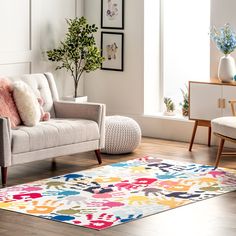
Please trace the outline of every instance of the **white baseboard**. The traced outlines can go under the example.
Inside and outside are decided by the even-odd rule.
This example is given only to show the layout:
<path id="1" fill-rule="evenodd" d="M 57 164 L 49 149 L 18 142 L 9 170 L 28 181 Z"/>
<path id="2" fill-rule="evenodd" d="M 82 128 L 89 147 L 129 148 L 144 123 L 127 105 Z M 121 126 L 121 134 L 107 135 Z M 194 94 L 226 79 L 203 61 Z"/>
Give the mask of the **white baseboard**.
<path id="1" fill-rule="evenodd" d="M 109 115 L 121 115 L 130 117 L 137 121 L 140 126 L 142 131 L 142 135 L 148 137 L 164 139 L 176 141 L 189 142 L 191 138 L 194 122 L 184 118 L 177 117 L 155 116 L 138 115 L 130 114 L 119 114 L 110 112 Z M 196 134 L 194 143 L 203 144 L 207 144 L 208 140 L 208 127 L 198 127 Z M 212 134 L 211 145 L 218 145 L 218 138 Z M 235 144 L 230 142 L 226 142 L 225 146 L 227 147 L 236 148 Z"/>

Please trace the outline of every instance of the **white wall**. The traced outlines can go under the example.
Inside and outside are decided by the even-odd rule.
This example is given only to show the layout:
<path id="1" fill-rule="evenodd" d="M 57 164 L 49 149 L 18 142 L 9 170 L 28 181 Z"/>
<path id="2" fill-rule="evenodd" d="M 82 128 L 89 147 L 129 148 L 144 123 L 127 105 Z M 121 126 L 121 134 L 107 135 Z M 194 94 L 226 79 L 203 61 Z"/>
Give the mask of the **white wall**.
<path id="1" fill-rule="evenodd" d="M 236 31 L 236 16 L 235 12 L 236 6 L 236 1 L 234 0 L 211 0 L 211 25 L 215 25 L 217 27 L 222 27 L 224 24 L 229 23 Z M 212 41 L 211 46 L 211 77 L 217 77 L 217 72 L 219 60 L 220 58 L 223 54 L 219 52 L 214 43 Z M 236 52 L 235 52 L 231 54 L 236 60 Z"/>
<path id="2" fill-rule="evenodd" d="M 60 96 L 69 93 L 73 89 L 72 80 L 68 74 L 64 72 L 54 72 L 55 65 L 47 61 L 46 56 L 41 53 L 54 47 L 63 39 L 67 27 L 66 25 L 65 18 L 74 18 L 76 15 L 81 16 L 83 13 L 83 0 L 4 0 L 0 0 L 0 27 L 1 31 L 0 44 L 0 75 L 20 75 L 25 73 L 29 73 L 50 71 L 54 73 Z"/>
<path id="3" fill-rule="evenodd" d="M 191 136 L 193 126 L 193 122 L 184 120 L 175 120 L 171 118 L 153 117 L 143 116 L 144 109 L 143 105 L 144 95 L 143 89 L 144 79 L 144 65 L 143 56 L 144 42 L 143 38 L 144 30 L 144 11 L 144 0 L 127 0 L 125 3 L 125 22 L 124 37 L 125 43 L 124 72 L 103 71 L 99 70 L 85 76 L 85 94 L 89 96 L 89 100 L 96 102 L 102 102 L 106 104 L 108 114 L 118 114 L 132 117 L 138 121 L 142 129 L 143 135 L 153 137 L 161 138 L 184 141 L 189 141 Z M 236 5 L 236 0 L 212 0 L 211 15 L 211 24 L 222 25 L 229 21 L 236 29 L 236 17 L 235 13 Z M 100 1 L 85 0 L 85 15 L 90 21 L 95 23 L 100 27 Z M 219 54 L 215 48 L 212 48 L 211 55 L 211 75 L 217 74 L 217 69 Z M 201 127 L 197 130 L 196 142 L 203 143 L 207 143 L 207 128 Z M 97 42 L 100 43 L 100 35 Z M 155 27 L 155 22 L 152 26 Z M 215 140 L 213 136 L 213 143 Z"/>
<path id="4" fill-rule="evenodd" d="M 115 32 L 124 32 L 124 71 L 120 72 L 100 70 L 86 75 L 85 86 L 85 94 L 88 95 L 90 101 L 93 101 L 106 103 L 108 113 L 116 113 L 138 114 L 142 114 L 144 101 L 143 96 L 144 93 L 143 88 L 143 66 L 144 62 L 143 41 L 144 36 L 143 25 L 143 17 L 144 13 L 143 10 L 144 0 L 127 0 L 125 3 L 125 30 L 115 30 Z M 101 1 L 99 0 L 85 0 L 85 15 L 88 19 L 90 23 L 94 23 L 100 28 L 100 23 L 101 15 L 100 17 Z M 100 46 L 100 31 L 97 35 L 97 42 Z M 105 29 L 101 29 L 101 31 L 110 31 Z"/>
<path id="5" fill-rule="evenodd" d="M 43 51 L 55 46 L 63 37 L 66 27 L 65 18 L 70 18 L 83 15 L 84 12 L 90 23 L 96 23 L 100 28 L 100 0 L 4 0 L 0 0 L 0 7 L 1 11 L 0 18 L 0 27 L 1 31 L 0 44 L 0 75 L 14 75 L 28 73 L 50 71 L 54 71 L 55 66 L 51 65 L 42 54 Z M 192 122 L 154 117 L 143 116 L 144 106 L 144 93 L 143 89 L 144 81 L 144 10 L 144 0 L 125 0 L 125 29 L 117 32 L 124 32 L 124 72 L 119 72 L 98 70 L 86 75 L 84 87 L 84 94 L 88 95 L 90 101 L 106 103 L 108 114 L 117 114 L 126 115 L 135 118 L 140 124 L 142 129 L 143 135 L 176 140 L 189 141 L 192 130 Z M 229 21 L 233 27 L 236 28 L 236 17 L 235 13 L 236 5 L 236 0 L 212 0 L 211 19 L 212 24 L 220 26 Z M 66 71 L 54 72 L 59 91 L 61 96 L 72 92 L 73 88 L 73 83 Z M 215 76 L 217 72 L 218 59 L 220 55 L 214 46 L 211 47 L 211 75 Z M 196 142 L 206 142 L 207 136 L 207 128 L 200 128 L 196 138 Z M 100 46 L 100 31 L 97 35 L 97 41 Z M 80 83 L 80 89 L 83 90 L 83 83 Z"/>

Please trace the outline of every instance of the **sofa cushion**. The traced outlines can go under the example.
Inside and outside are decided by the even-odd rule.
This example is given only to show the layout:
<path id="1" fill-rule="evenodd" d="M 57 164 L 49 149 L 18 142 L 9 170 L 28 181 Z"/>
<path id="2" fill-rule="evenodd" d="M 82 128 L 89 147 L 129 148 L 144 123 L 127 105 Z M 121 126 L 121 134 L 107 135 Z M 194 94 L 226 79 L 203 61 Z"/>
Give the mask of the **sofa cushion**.
<path id="1" fill-rule="evenodd" d="M 14 154 L 28 152 L 42 149 L 71 144 L 99 139 L 99 131 L 98 124 L 94 121 L 82 119 L 52 119 L 46 122 L 41 122 L 36 126 L 32 127 L 20 126 L 16 130 L 12 130 L 12 151 Z"/>
<path id="2" fill-rule="evenodd" d="M 36 96 L 30 86 L 25 83 L 26 82 L 21 81 L 17 81 L 13 83 L 13 96 L 19 113 L 24 125 L 29 126 L 34 126 L 38 124 L 40 120 L 41 117 L 40 106 Z"/>
<path id="3" fill-rule="evenodd" d="M 3 117 L 7 117 L 10 119 L 11 127 L 14 128 L 20 124 L 21 122 L 21 120 L 16 107 L 14 100 L 13 101 L 12 90 L 13 90 L 11 81 L 10 81 L 6 78 L 0 78 L 0 116 Z"/>
<path id="4" fill-rule="evenodd" d="M 10 81 L 23 81 L 29 85 L 34 92 L 36 96 L 36 97 L 40 97 L 43 98 L 44 102 L 45 102 L 43 106 L 44 111 L 49 112 L 50 112 L 51 116 L 51 117 L 55 117 L 55 114 L 53 105 L 53 101 L 57 101 L 58 99 L 58 95 L 54 79 L 52 74 L 51 73 L 47 73 L 43 74 L 39 73 L 40 74 L 25 74 L 25 75 L 9 77 Z"/>

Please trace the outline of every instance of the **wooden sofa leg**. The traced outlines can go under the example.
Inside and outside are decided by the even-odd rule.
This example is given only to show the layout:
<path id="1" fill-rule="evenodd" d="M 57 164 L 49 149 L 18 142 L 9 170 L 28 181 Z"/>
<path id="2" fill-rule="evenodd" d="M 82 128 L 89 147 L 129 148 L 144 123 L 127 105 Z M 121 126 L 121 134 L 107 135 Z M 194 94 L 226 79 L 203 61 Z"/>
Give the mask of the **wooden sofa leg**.
<path id="1" fill-rule="evenodd" d="M 7 167 L 1 167 L 1 172 L 2 182 L 2 186 L 6 186 L 7 178 Z"/>
<path id="2" fill-rule="evenodd" d="M 96 149 L 98 150 L 95 150 L 95 153 L 99 164 L 103 163 L 102 162 L 100 151 L 100 149 Z"/>
<path id="3" fill-rule="evenodd" d="M 217 156 L 215 164 L 215 168 L 217 168 L 220 160 L 224 145 L 225 139 L 221 138 L 220 141 L 218 149 Z"/>
<path id="4" fill-rule="evenodd" d="M 53 158 L 51 164 L 51 168 L 52 170 L 56 170 L 57 166 L 56 160 L 57 159 Z"/>

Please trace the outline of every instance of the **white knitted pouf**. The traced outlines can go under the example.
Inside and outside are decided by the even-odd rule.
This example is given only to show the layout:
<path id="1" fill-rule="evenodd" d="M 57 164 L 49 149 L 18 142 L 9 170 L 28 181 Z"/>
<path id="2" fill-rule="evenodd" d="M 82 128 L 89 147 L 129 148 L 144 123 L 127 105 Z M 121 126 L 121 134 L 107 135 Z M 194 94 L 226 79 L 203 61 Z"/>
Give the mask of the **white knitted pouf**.
<path id="1" fill-rule="evenodd" d="M 105 119 L 105 148 L 101 150 L 103 153 L 112 154 L 116 154 L 129 153 L 133 151 L 139 144 L 141 140 L 141 131 L 139 126 L 137 122 L 134 120 L 128 117 L 120 116 L 107 116 Z"/>

